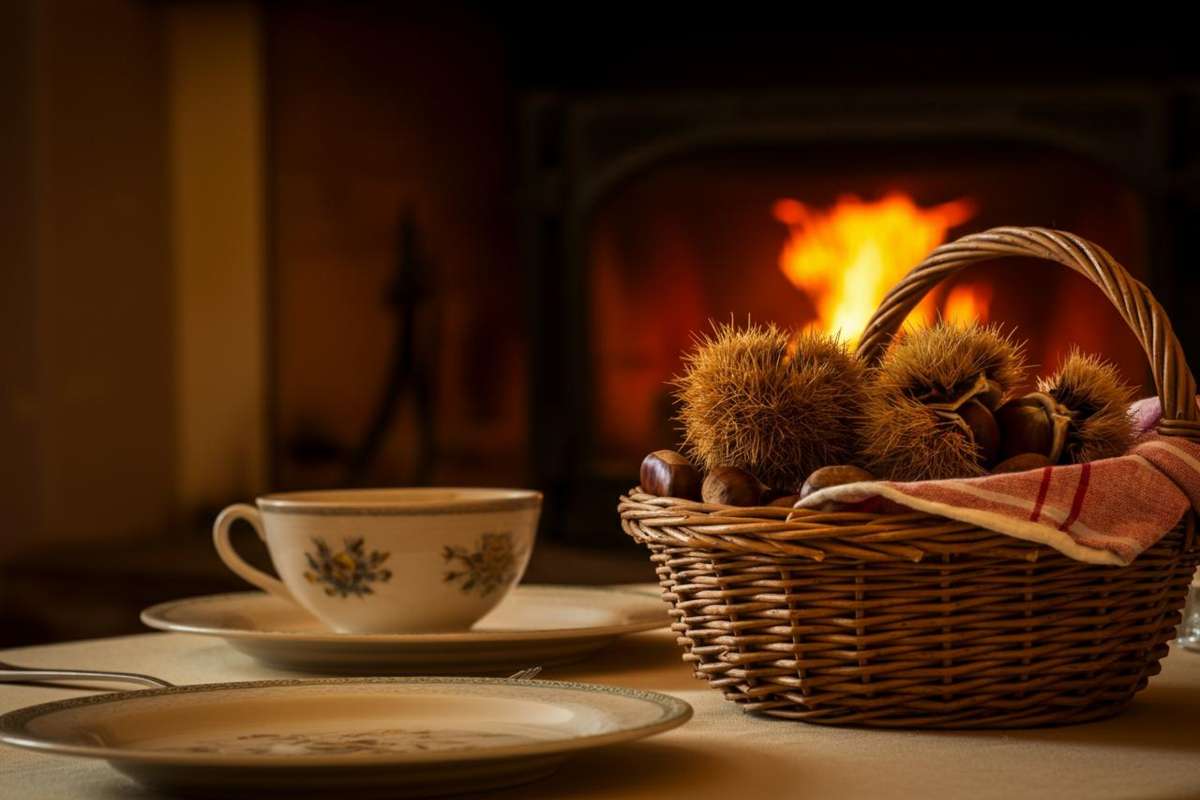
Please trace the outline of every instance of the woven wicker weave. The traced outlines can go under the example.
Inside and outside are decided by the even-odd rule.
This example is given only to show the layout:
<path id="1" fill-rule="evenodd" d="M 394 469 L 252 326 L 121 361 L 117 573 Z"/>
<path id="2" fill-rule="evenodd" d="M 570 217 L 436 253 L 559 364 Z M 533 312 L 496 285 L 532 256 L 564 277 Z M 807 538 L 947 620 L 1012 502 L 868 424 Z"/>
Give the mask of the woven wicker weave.
<path id="1" fill-rule="evenodd" d="M 1193 512 L 1131 565 L 1121 568 L 1080 563 L 1048 548 L 944 518 L 916 513 L 878 514 L 719 506 L 648 495 L 638 489 L 621 498 L 619 510 L 626 533 L 649 546 L 681 645 L 696 674 L 749 711 L 817 723 L 916 728 L 1018 727 L 1082 722 L 1114 715 L 1158 672 L 1198 559 Z M 1200 439 L 1195 382 L 1165 314 L 1153 297 L 1102 249 L 1071 234 L 1042 229 L 997 228 L 937 248 L 888 294 L 864 333 L 858 352 L 876 361 L 905 317 L 934 284 L 967 264 L 1001 256 L 1034 256 L 1067 265 L 1096 283 L 1118 309 L 1140 341 L 1152 365 L 1164 412 L 1160 434 Z"/>

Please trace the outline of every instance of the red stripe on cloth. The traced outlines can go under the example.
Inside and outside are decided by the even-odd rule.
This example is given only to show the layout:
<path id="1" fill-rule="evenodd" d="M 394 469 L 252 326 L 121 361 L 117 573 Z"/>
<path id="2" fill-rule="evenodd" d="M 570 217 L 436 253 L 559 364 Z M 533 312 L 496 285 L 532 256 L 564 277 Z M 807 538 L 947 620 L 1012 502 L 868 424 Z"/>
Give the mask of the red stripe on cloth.
<path id="1" fill-rule="evenodd" d="M 1041 482 L 1035 504 L 1029 519 L 1034 522 L 1038 521 L 1052 478 L 1052 467 L 1048 466 L 1043 469 Z"/>
<path id="2" fill-rule="evenodd" d="M 1059 527 L 1059 530 L 1067 531 L 1071 524 L 1075 522 L 1081 511 L 1088 486 L 1091 464 L 1084 462 L 1081 466 L 1080 476 L 1070 512 L 1067 517 Z"/>

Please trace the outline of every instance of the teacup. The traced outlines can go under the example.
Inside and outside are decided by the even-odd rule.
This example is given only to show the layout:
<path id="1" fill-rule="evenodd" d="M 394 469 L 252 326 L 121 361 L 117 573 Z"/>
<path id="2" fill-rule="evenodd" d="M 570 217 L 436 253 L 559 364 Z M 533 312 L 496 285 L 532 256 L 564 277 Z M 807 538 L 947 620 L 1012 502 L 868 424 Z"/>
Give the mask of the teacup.
<path id="1" fill-rule="evenodd" d="M 240 503 L 224 509 L 214 523 L 214 545 L 227 567 L 256 587 L 300 605 L 335 631 L 351 633 L 393 633 L 465 630 L 496 606 L 523 575 L 533 546 L 543 496 L 530 490 L 471 488 L 414 488 L 289 492 L 257 497 L 257 507 Z M 230 544 L 230 525 L 239 518 L 249 521 L 266 545 L 279 580 L 244 562 Z"/>

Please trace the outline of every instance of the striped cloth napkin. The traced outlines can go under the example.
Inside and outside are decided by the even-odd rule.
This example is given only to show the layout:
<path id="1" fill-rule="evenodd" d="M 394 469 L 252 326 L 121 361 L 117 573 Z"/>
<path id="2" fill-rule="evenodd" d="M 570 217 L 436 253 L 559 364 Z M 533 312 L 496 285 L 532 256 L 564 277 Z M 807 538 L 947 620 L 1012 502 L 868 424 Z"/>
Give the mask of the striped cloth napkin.
<path id="1" fill-rule="evenodd" d="M 1200 509 L 1200 445 L 1177 437 L 1161 437 L 1151 431 L 1162 414 L 1157 397 L 1134 402 L 1130 410 L 1139 435 L 1130 451 L 1122 456 L 1083 464 L 1049 467 L 1023 472 L 973 478 L 914 482 L 861 482 L 832 487 L 812 494 L 796 507 L 891 512 L 912 509 L 962 521 L 1022 539 L 1047 545 L 1074 559 L 1087 563 L 1126 565 L 1172 529 L 1189 507 Z"/>

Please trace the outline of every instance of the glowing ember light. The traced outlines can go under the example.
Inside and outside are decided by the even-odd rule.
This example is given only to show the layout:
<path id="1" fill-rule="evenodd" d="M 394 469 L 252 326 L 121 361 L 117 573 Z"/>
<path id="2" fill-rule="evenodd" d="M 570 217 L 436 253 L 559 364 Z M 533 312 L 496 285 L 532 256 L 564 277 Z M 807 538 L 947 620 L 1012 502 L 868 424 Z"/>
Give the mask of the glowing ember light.
<path id="1" fill-rule="evenodd" d="M 992 289 L 988 284 L 963 284 L 952 287 L 943 304 L 941 315 L 948 322 L 959 324 L 987 321 Z"/>
<path id="2" fill-rule="evenodd" d="M 812 326 L 856 341 L 885 293 L 932 249 L 944 242 L 950 229 L 970 219 L 976 211 L 973 201 L 962 199 L 922 209 L 908 195 L 893 192 L 876 201 L 864 201 L 852 195 L 843 196 L 828 210 L 816 209 L 792 198 L 776 201 L 773 211 L 776 218 L 788 226 L 791 233 L 780 255 L 780 267 L 788 279 L 812 299 L 818 316 Z M 929 322 L 937 311 L 936 297 L 927 296 L 907 320 Z M 968 309 L 962 300 L 954 313 L 986 313 L 986 300 Z"/>

